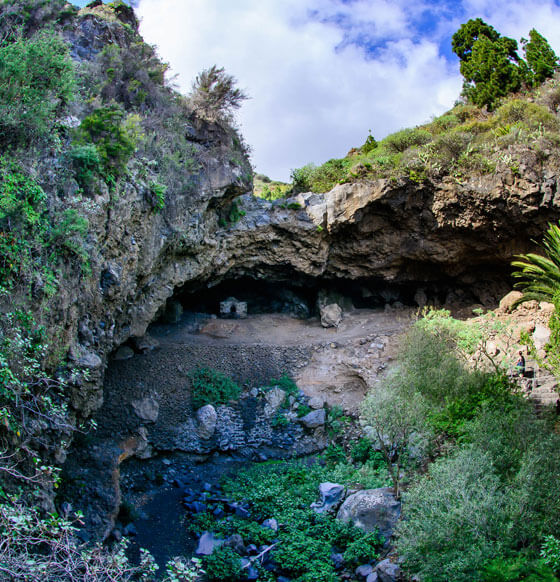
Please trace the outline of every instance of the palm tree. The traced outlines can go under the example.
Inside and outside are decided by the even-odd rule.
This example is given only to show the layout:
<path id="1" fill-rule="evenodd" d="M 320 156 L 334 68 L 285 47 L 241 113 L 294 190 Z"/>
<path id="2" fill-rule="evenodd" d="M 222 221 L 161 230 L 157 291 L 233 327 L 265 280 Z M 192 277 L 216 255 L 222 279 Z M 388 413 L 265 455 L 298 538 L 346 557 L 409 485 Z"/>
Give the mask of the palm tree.
<path id="1" fill-rule="evenodd" d="M 544 236 L 541 246 L 545 252 L 546 256 L 531 253 L 516 256 L 520 260 L 512 261 L 512 266 L 522 270 L 513 272 L 513 276 L 520 279 L 514 286 L 522 290 L 523 296 L 516 304 L 532 300 L 553 302 L 560 294 L 560 226 L 549 224 L 549 228 Z"/>

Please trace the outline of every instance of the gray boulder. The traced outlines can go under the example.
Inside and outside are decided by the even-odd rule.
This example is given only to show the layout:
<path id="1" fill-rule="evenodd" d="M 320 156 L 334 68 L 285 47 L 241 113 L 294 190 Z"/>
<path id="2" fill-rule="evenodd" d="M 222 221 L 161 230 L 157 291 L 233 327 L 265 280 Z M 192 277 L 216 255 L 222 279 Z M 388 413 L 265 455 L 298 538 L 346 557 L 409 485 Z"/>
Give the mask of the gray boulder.
<path id="1" fill-rule="evenodd" d="M 343 314 L 341 307 L 338 304 L 334 303 L 332 304 L 326 305 L 320 308 L 321 325 L 326 328 L 333 327 L 338 327 L 342 320 Z"/>
<path id="2" fill-rule="evenodd" d="M 282 405 L 286 397 L 286 392 L 279 387 L 275 387 L 265 393 L 264 400 L 265 398 L 264 412 L 265 416 L 269 417 L 273 416 L 276 412 Z"/>
<path id="3" fill-rule="evenodd" d="M 131 403 L 135 413 L 141 420 L 149 422 L 155 422 L 159 415 L 159 405 L 157 401 L 152 397 L 147 397 L 140 400 L 135 400 Z"/>
<path id="4" fill-rule="evenodd" d="M 380 582 L 395 582 L 400 579 L 401 571 L 400 567 L 389 559 L 385 559 L 377 565 L 376 570 Z"/>
<path id="5" fill-rule="evenodd" d="M 279 527 L 278 522 L 275 518 L 271 518 L 264 520 L 262 523 L 262 527 L 270 529 L 275 532 L 277 532 Z"/>
<path id="6" fill-rule="evenodd" d="M 116 352 L 113 357 L 114 360 L 119 361 L 126 360 L 132 358 L 134 355 L 134 351 L 131 347 L 127 346 L 120 346 Z"/>
<path id="7" fill-rule="evenodd" d="M 363 578 L 366 578 L 375 571 L 371 564 L 366 564 L 360 566 L 356 568 L 355 572 L 356 576 Z"/>
<path id="8" fill-rule="evenodd" d="M 379 578 L 377 572 L 372 572 L 374 573 L 369 574 L 366 579 L 366 582 L 379 582 Z"/>
<path id="9" fill-rule="evenodd" d="M 298 420 L 303 424 L 303 426 L 309 429 L 314 429 L 324 425 L 326 421 L 326 414 L 325 409 L 321 409 L 317 410 L 313 410 Z"/>
<path id="10" fill-rule="evenodd" d="M 211 555 L 216 548 L 224 544 L 225 540 L 221 539 L 215 537 L 213 533 L 209 532 L 204 532 L 200 538 L 195 552 L 198 555 Z"/>
<path id="11" fill-rule="evenodd" d="M 215 409 L 211 404 L 203 406 L 197 410 L 196 415 L 198 423 L 197 431 L 200 438 L 206 440 L 211 438 L 215 433 L 217 422 L 217 413 Z"/>
<path id="12" fill-rule="evenodd" d="M 338 511 L 337 518 L 344 522 L 349 522 L 367 532 L 377 529 L 384 538 L 387 546 L 401 511 L 401 503 L 395 499 L 391 487 L 358 491 L 346 499 Z"/>
<path id="13" fill-rule="evenodd" d="M 343 485 L 329 482 L 324 482 L 319 485 L 319 493 L 322 501 L 312 503 L 311 508 L 317 513 L 335 512 L 342 501 L 345 489 Z"/>

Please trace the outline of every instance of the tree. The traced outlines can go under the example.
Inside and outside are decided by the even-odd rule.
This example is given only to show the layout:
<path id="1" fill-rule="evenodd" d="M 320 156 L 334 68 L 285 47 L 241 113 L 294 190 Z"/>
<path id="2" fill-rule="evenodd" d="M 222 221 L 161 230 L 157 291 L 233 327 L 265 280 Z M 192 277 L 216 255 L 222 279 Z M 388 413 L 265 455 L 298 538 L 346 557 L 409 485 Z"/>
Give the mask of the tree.
<path id="1" fill-rule="evenodd" d="M 237 80 L 232 76 L 225 73 L 225 69 L 214 65 L 209 69 L 203 70 L 196 78 L 192 86 L 192 90 L 189 96 L 190 103 L 195 113 L 210 121 L 231 121 L 233 110 L 238 109 L 248 97 L 243 91 L 235 87 Z"/>
<path id="2" fill-rule="evenodd" d="M 548 42 L 543 36 L 534 29 L 529 32 L 529 40 L 525 39 L 520 39 L 524 49 L 527 65 L 531 73 L 531 84 L 538 85 L 548 78 L 552 77 L 554 73 L 558 68 L 558 58 Z"/>
<path id="3" fill-rule="evenodd" d="M 410 392 L 402 381 L 401 370 L 395 370 L 382 384 L 370 391 L 361 406 L 362 420 L 372 430 L 385 458 L 396 498 L 400 497 L 402 474 L 402 466 L 406 459 L 409 448 L 421 446 L 428 441 L 424 436 L 429 430 L 425 419 L 427 414 L 425 401 L 418 392 Z"/>
<path id="4" fill-rule="evenodd" d="M 493 42 L 500 38 L 500 34 L 490 25 L 489 25 L 480 18 L 470 20 L 466 23 L 462 24 L 459 30 L 452 36 L 452 50 L 458 56 L 462 63 L 468 61 L 471 56 L 474 43 L 482 37 L 486 38 Z"/>
<path id="5" fill-rule="evenodd" d="M 481 19 L 477 18 L 462 25 L 452 38 L 452 49 L 461 61 L 460 70 L 464 78 L 463 93 L 472 102 L 479 106 L 486 106 L 490 109 L 494 108 L 499 98 L 518 90 L 521 85 L 521 76 L 518 64 L 520 59 L 517 53 L 517 42 L 513 39 L 501 36 L 496 30 Z"/>

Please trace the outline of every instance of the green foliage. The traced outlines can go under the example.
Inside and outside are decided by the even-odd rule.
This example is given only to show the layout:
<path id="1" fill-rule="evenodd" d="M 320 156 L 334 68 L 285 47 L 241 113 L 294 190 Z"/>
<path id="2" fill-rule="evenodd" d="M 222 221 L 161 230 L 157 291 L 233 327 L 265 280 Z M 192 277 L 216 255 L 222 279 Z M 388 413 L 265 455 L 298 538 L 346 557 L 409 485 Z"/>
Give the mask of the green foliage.
<path id="1" fill-rule="evenodd" d="M 558 580 L 554 573 L 546 564 L 539 560 L 528 560 L 524 555 L 513 558 L 495 558 L 484 567 L 483 574 L 483 582 L 555 582 Z"/>
<path id="2" fill-rule="evenodd" d="M 359 462 L 364 463 L 370 459 L 375 452 L 373 449 L 373 444 L 371 440 L 367 437 L 363 437 L 354 444 L 351 450 L 351 457 L 354 462 Z"/>
<path id="3" fill-rule="evenodd" d="M 373 136 L 370 131 L 363 145 L 361 146 L 360 151 L 365 154 L 368 154 L 375 150 L 378 146 L 378 143 Z"/>
<path id="4" fill-rule="evenodd" d="M 498 552 L 501 537 L 505 527 L 506 517 L 499 478 L 495 475 L 489 458 L 475 448 L 463 448 L 453 455 L 435 462 L 430 469 L 430 478 L 422 480 L 404 495 L 404 520 L 400 522 L 398 529 L 399 538 L 398 547 L 399 555 L 403 556 L 407 567 L 422 578 L 437 582 L 473 582 L 481 579 L 476 573 Z"/>
<path id="5" fill-rule="evenodd" d="M 225 580 L 235 581 L 241 579 L 242 572 L 241 567 L 241 557 L 234 550 L 227 546 L 220 546 L 214 550 L 212 554 L 204 558 L 203 562 L 206 575 L 209 580 L 221 582 Z"/>
<path id="6" fill-rule="evenodd" d="M 532 74 L 532 79 L 529 81 L 534 85 L 539 85 L 552 76 L 558 68 L 558 58 L 546 39 L 534 29 L 529 32 L 529 40 L 523 39 L 521 40 L 524 50 L 528 67 Z"/>
<path id="7" fill-rule="evenodd" d="M 0 44 L 0 142 L 4 147 L 21 145 L 25 146 L 37 141 L 50 139 L 57 115 L 61 113 L 64 107 L 72 98 L 75 85 L 73 64 L 70 58 L 67 45 L 57 34 L 43 31 L 28 39 L 18 38 L 12 42 L 4 42 Z"/>
<path id="8" fill-rule="evenodd" d="M 363 564 L 375 561 L 378 557 L 378 551 L 380 543 L 380 537 L 378 532 L 371 532 L 349 544 L 343 555 L 345 563 L 354 568 Z"/>
<path id="9" fill-rule="evenodd" d="M 521 39 L 527 61 L 522 60 L 517 53 L 517 42 L 513 39 L 501 36 L 494 28 L 477 18 L 462 25 L 452 38 L 452 48 L 461 61 L 460 69 L 464 78 L 463 93 L 471 102 L 481 107 L 485 106 L 490 110 L 495 108 L 500 99 L 519 90 L 523 84 L 530 86 L 540 84 L 547 78 L 552 76 L 558 65 L 558 59 L 545 38 L 534 29 L 529 32 L 530 40 Z"/>
<path id="10" fill-rule="evenodd" d="M 321 580 L 335 582 L 338 578 L 330 558 L 334 547 L 343 552 L 347 550 L 352 569 L 354 561 L 366 554 L 371 559 L 380 548 L 381 541 L 376 534 L 367 534 L 359 529 L 335 519 L 333 515 L 317 514 L 310 509 L 309 505 L 316 500 L 319 483 L 341 477 L 341 472 L 314 464 L 309 466 L 299 462 L 264 463 L 252 467 L 225 481 L 223 485 L 227 494 L 235 499 L 250 502 L 252 507 L 252 518 L 256 523 L 274 515 L 281 526 L 275 535 L 279 542 L 273 551 L 273 558 L 280 566 L 284 575 L 301 580 Z M 257 527 L 258 538 L 247 527 L 241 529 L 245 543 L 260 543 L 262 534 Z M 229 526 L 221 526 L 221 522 L 210 530 L 228 534 L 236 529 Z M 351 467 L 348 475 L 356 476 Z M 336 482 L 346 482 L 341 479 Z"/>
<path id="11" fill-rule="evenodd" d="M 197 409 L 207 404 L 225 404 L 231 400 L 235 400 L 239 398 L 241 391 L 240 387 L 230 378 L 218 371 L 207 368 L 197 368 L 189 373 L 189 377 L 192 390 L 191 397 L 194 408 Z"/>
<path id="12" fill-rule="evenodd" d="M 297 385 L 293 379 L 286 374 L 284 374 L 278 379 L 273 378 L 269 381 L 271 386 L 277 386 L 286 392 L 287 396 L 297 396 L 299 392 Z"/>
<path id="13" fill-rule="evenodd" d="M 401 153 L 410 148 L 422 145 L 428 143 L 432 138 L 431 134 L 425 130 L 417 128 L 404 129 L 390 135 L 383 139 L 380 145 L 389 153 Z"/>
<path id="14" fill-rule="evenodd" d="M 151 182 L 149 187 L 150 199 L 153 209 L 154 207 L 155 212 L 159 212 L 165 208 L 165 198 L 167 190 L 166 186 L 157 182 Z"/>
<path id="15" fill-rule="evenodd" d="M 291 176 L 294 193 L 305 192 L 316 192 L 321 193 L 329 191 L 337 184 L 346 179 L 347 173 L 350 166 L 350 160 L 346 159 L 331 159 L 321 166 L 318 167 L 313 164 L 309 164 L 299 169 L 292 170 Z"/>
<path id="16" fill-rule="evenodd" d="M 522 290 L 523 294 L 522 301 L 536 300 L 552 302 L 560 291 L 560 229 L 558 225 L 549 224 L 549 228 L 545 234 L 541 246 L 547 256 L 530 253 L 523 255 L 518 255 L 516 260 L 512 262 L 512 266 L 522 270 L 512 272 L 514 278 L 521 279 L 514 285 Z"/>
<path id="17" fill-rule="evenodd" d="M 544 563 L 546 564 L 556 572 L 560 572 L 560 540 L 552 535 L 545 536 L 541 549 L 540 555 Z"/>
<path id="18" fill-rule="evenodd" d="M 115 180 L 125 172 L 127 163 L 142 138 L 139 116 L 133 114 L 126 116 L 124 111 L 119 105 L 114 104 L 106 107 L 101 107 L 97 109 L 83 120 L 78 131 L 78 137 L 84 145 L 94 143 L 106 178 Z"/>
<path id="19" fill-rule="evenodd" d="M 102 161 L 97 147 L 90 142 L 89 144 L 77 145 L 72 148 L 67 154 L 70 162 L 74 170 L 76 179 L 81 188 L 88 190 L 92 184 L 96 176 L 100 175 L 102 170 Z"/>
<path id="20" fill-rule="evenodd" d="M 210 121 L 231 120 L 233 111 L 241 106 L 242 102 L 248 98 L 244 92 L 235 86 L 236 82 L 234 77 L 225 73 L 224 68 L 219 68 L 215 65 L 210 68 L 202 71 L 196 78 L 193 84 L 189 98 L 191 106 L 196 113 L 202 117 Z"/>

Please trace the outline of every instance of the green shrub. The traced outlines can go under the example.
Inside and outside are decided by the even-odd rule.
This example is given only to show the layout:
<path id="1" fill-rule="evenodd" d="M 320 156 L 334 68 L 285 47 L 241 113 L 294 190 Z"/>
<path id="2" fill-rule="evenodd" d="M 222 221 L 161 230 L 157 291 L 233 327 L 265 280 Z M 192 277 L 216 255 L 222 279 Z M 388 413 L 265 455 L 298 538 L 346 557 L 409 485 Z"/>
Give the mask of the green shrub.
<path id="1" fill-rule="evenodd" d="M 66 43 L 55 33 L 42 31 L 27 39 L 19 38 L 12 42 L 0 42 L 0 142 L 4 145 L 27 145 L 33 141 L 49 139 L 57 116 L 72 98 L 75 86 L 74 69 Z"/>
<path id="2" fill-rule="evenodd" d="M 373 444 L 371 440 L 367 437 L 363 437 L 354 444 L 351 450 L 351 457 L 354 462 L 364 463 L 369 460 L 373 453 L 376 453 L 373 449 Z"/>
<path id="3" fill-rule="evenodd" d="M 150 201 L 155 212 L 159 212 L 165 208 L 165 199 L 167 188 L 165 185 L 155 182 L 151 182 L 149 187 Z"/>
<path id="4" fill-rule="evenodd" d="M 228 546 L 220 546 L 214 550 L 212 554 L 203 558 L 204 569 L 209 580 L 214 581 L 222 582 L 226 580 L 234 582 L 241 579 L 242 575 L 241 562 L 241 556 Z"/>
<path id="5" fill-rule="evenodd" d="M 284 374 L 278 379 L 273 378 L 269 381 L 271 386 L 277 386 L 286 392 L 287 396 L 296 396 L 299 392 L 297 385 L 293 379 L 286 374 Z"/>
<path id="6" fill-rule="evenodd" d="M 426 144 L 432 140 L 432 136 L 428 131 L 417 128 L 410 129 L 404 129 L 390 135 L 383 139 L 380 145 L 387 151 L 390 153 L 401 153 L 409 148 Z"/>
<path id="7" fill-rule="evenodd" d="M 68 153 L 68 157 L 75 172 L 76 180 L 81 187 L 86 190 L 90 187 L 96 176 L 100 174 L 102 169 L 101 158 L 96 146 L 93 144 L 75 145 Z"/>
<path id="8" fill-rule="evenodd" d="M 405 566 L 409 571 L 433 582 L 472 582 L 481 578 L 473 573 L 479 571 L 487 561 L 495 556 L 499 549 L 502 535 L 506 527 L 505 505 L 501 485 L 488 456 L 473 448 L 465 448 L 450 457 L 441 459 L 431 465 L 429 479 L 424 479 L 410 489 L 404 497 L 403 518 L 398 527 L 398 552 L 404 559 Z"/>
<path id="9" fill-rule="evenodd" d="M 545 536 L 541 549 L 540 555 L 544 563 L 546 564 L 556 572 L 560 572 L 560 540 L 552 535 Z"/>
<path id="10" fill-rule="evenodd" d="M 378 549 L 382 544 L 382 540 L 378 533 L 379 532 L 372 532 L 363 536 L 349 544 L 343 554 L 344 560 L 347 565 L 352 568 L 356 568 L 357 566 L 375 561 L 378 557 Z"/>
<path id="11" fill-rule="evenodd" d="M 95 145 L 106 177 L 114 180 L 124 173 L 128 161 L 136 149 L 138 144 L 142 137 L 140 126 L 140 118 L 136 115 L 126 115 L 122 108 L 115 104 L 105 107 L 101 107 L 97 109 L 83 120 L 78 130 L 78 136 L 84 146 L 91 142 Z"/>
<path id="12" fill-rule="evenodd" d="M 206 368 L 197 368 L 189 373 L 189 377 L 192 390 L 191 397 L 194 408 L 197 409 L 207 404 L 225 404 L 231 400 L 237 400 L 241 393 L 241 388 L 230 378 L 218 371 Z"/>
<path id="13" fill-rule="evenodd" d="M 482 579 L 486 582 L 555 582 L 558 580 L 554 574 L 553 570 L 546 565 L 543 561 L 529 559 L 522 555 L 514 558 L 496 558 L 487 564 L 484 568 L 482 574 Z"/>
<path id="14" fill-rule="evenodd" d="M 323 457 L 325 461 L 328 466 L 333 467 L 339 463 L 346 461 L 346 454 L 342 446 L 337 444 L 330 444 L 323 453 Z"/>

